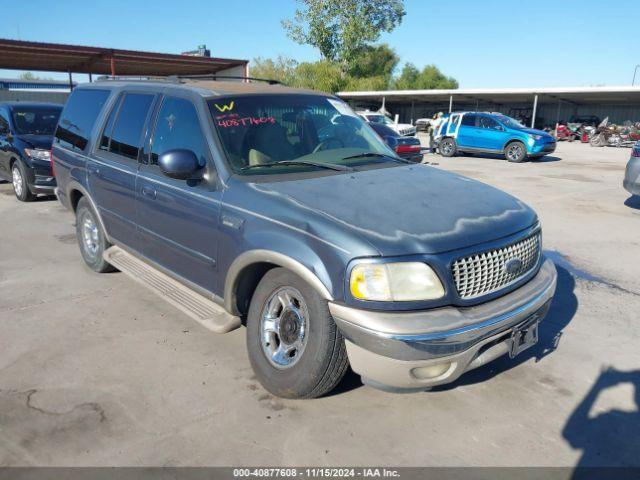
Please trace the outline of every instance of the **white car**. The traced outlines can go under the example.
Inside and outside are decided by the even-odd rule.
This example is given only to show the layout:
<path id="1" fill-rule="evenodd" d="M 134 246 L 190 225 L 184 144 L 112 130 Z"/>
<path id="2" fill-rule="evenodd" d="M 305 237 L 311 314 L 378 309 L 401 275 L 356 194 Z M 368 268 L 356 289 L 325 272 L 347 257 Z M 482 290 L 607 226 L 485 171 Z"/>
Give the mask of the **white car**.
<path id="1" fill-rule="evenodd" d="M 383 114 L 378 112 L 364 111 L 355 112 L 369 123 L 377 123 L 386 125 L 402 136 L 414 136 L 416 133 L 416 127 L 410 124 L 397 123 Z"/>

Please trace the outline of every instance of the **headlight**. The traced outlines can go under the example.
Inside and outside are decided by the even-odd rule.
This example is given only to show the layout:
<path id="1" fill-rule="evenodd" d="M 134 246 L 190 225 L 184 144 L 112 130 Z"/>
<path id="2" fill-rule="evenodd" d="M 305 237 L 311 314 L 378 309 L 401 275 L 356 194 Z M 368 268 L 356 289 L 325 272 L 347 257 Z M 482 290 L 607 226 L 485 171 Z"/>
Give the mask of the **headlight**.
<path id="1" fill-rule="evenodd" d="M 537 140 L 536 141 L 541 139 L 542 137 L 542 135 L 538 135 L 530 134 L 529 135 L 533 140 Z"/>
<path id="2" fill-rule="evenodd" d="M 350 290 L 353 297 L 363 300 L 378 301 L 410 301 L 439 299 L 444 295 L 444 289 L 436 273 L 425 263 L 417 262 L 401 262 L 397 263 L 375 264 L 358 264 L 352 269 L 350 279 Z"/>
<path id="3" fill-rule="evenodd" d="M 50 161 L 50 151 L 48 150 L 32 149 L 25 148 L 24 150 L 27 156 L 31 157 L 33 159 L 41 160 L 46 161 Z"/>

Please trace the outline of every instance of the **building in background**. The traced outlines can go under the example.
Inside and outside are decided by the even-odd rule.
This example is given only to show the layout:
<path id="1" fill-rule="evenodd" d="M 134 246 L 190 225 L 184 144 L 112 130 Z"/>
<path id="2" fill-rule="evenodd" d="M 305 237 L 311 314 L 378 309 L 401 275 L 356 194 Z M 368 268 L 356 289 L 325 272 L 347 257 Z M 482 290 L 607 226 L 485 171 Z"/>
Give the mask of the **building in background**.
<path id="1" fill-rule="evenodd" d="M 363 91 L 341 92 L 336 94 L 357 108 L 379 109 L 382 104 L 393 115 L 399 114 L 401 122 L 412 123 L 419 118 L 432 117 L 436 112 L 467 111 L 479 111 L 500 112 L 515 118 L 529 126 L 535 125 L 535 127 L 553 126 L 559 121 L 567 121 L 573 116 L 596 116 L 603 120 L 607 115 L 612 123 L 621 124 L 627 121 L 640 122 L 640 86 L 613 87 L 540 88 L 536 89 L 515 88 L 511 89 L 482 89 Z"/>
<path id="2" fill-rule="evenodd" d="M 205 44 L 201 45 L 200 44 L 196 50 L 182 52 L 181 55 L 191 56 L 202 57 L 210 58 L 211 57 L 211 53 L 209 49 L 207 49 Z"/>

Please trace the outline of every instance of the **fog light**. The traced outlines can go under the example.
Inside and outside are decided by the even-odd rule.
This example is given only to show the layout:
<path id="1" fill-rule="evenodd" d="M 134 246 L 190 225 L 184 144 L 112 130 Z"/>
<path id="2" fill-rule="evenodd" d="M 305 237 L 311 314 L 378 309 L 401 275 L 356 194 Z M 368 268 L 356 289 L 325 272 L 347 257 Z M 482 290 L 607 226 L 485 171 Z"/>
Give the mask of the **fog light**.
<path id="1" fill-rule="evenodd" d="M 435 364 L 423 367 L 416 367 L 411 370 L 411 374 L 416 378 L 422 380 L 434 378 L 438 377 L 444 374 L 450 368 L 451 364 L 449 361 L 445 363 Z"/>

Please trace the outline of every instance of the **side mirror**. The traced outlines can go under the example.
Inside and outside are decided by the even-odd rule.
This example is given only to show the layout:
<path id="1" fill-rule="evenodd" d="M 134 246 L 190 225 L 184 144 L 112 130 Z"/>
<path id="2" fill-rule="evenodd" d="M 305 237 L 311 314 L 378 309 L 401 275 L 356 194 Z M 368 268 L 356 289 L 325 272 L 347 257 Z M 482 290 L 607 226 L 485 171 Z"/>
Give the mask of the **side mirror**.
<path id="1" fill-rule="evenodd" d="M 395 152 L 398 145 L 398 141 L 396 137 L 392 136 L 388 135 L 390 136 L 386 136 L 383 138 L 386 144 Z"/>
<path id="2" fill-rule="evenodd" d="M 158 157 L 158 165 L 163 174 L 171 178 L 183 180 L 197 180 L 201 178 L 203 166 L 199 163 L 198 159 L 193 151 L 186 149 L 174 149 L 165 152 Z"/>

